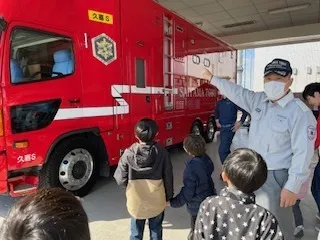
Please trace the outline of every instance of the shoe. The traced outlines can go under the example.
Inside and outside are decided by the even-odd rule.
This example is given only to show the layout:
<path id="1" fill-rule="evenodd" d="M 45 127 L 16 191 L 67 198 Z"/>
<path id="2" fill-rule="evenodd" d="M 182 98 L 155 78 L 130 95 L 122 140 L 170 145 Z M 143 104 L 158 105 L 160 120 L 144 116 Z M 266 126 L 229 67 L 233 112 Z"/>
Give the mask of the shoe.
<path id="1" fill-rule="evenodd" d="M 316 217 L 319 221 L 320 220 L 320 216 L 318 212 L 317 214 Z"/>
<path id="2" fill-rule="evenodd" d="M 298 226 L 295 228 L 294 235 L 296 238 L 302 238 L 304 235 L 304 226 L 300 225 L 301 226 Z"/>

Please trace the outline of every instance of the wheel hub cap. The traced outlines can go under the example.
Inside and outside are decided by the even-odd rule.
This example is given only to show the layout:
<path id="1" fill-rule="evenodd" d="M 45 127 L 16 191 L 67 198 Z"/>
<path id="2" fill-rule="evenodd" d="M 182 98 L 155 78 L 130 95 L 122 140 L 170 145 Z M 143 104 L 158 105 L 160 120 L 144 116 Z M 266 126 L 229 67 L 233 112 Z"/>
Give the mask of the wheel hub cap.
<path id="1" fill-rule="evenodd" d="M 192 133 L 195 135 L 200 135 L 200 128 L 198 126 L 194 126 L 193 129 Z"/>
<path id="2" fill-rule="evenodd" d="M 214 137 L 215 129 L 214 131 L 214 126 L 212 122 L 209 122 L 208 127 L 207 135 L 209 139 L 212 139 Z"/>
<path id="3" fill-rule="evenodd" d="M 59 168 L 59 180 L 62 186 L 68 190 L 74 191 L 79 189 L 83 187 L 88 182 L 91 177 L 93 173 L 93 159 L 90 153 L 86 149 L 78 148 L 80 149 L 75 149 L 71 151 L 64 157 L 62 162 Z"/>

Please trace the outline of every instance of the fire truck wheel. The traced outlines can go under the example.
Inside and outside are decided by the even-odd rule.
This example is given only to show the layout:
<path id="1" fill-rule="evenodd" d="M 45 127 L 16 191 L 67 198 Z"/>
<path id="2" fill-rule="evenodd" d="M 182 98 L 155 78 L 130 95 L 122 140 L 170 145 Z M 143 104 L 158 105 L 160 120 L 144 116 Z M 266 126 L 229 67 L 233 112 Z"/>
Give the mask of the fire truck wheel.
<path id="1" fill-rule="evenodd" d="M 87 195 L 93 187 L 97 178 L 96 159 L 94 141 L 83 137 L 74 137 L 63 141 L 54 149 L 42 171 L 41 170 L 40 183 L 40 187 L 60 187 L 70 191 L 76 195 L 81 197 Z"/>
<path id="2" fill-rule="evenodd" d="M 210 119 L 207 124 L 207 128 L 205 134 L 205 136 L 204 136 L 207 143 L 209 143 L 213 141 L 214 140 L 215 130 L 216 129 L 215 124 L 213 120 L 214 119 Z"/>
<path id="3" fill-rule="evenodd" d="M 203 133 L 203 128 L 201 124 L 202 123 L 196 122 L 194 122 L 191 128 L 191 134 L 198 135 L 202 135 Z"/>

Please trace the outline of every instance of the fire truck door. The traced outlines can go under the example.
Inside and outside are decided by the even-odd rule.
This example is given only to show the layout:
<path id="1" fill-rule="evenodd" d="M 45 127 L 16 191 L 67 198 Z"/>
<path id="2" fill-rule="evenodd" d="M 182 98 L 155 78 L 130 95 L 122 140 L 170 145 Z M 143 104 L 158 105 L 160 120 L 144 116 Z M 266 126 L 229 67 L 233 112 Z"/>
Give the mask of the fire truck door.
<path id="1" fill-rule="evenodd" d="M 152 57 L 152 48 L 146 43 L 142 41 L 137 41 L 132 44 L 130 52 L 131 52 L 130 63 L 131 67 L 129 68 L 130 74 L 131 96 L 129 109 L 131 117 L 131 121 L 134 126 L 140 119 L 145 118 L 152 118 L 152 114 L 153 100 L 152 94 L 154 90 L 153 86 L 152 77 L 152 65 L 151 61 Z"/>
<path id="2" fill-rule="evenodd" d="M 61 134 L 80 128 L 84 125 L 82 108 L 83 104 L 81 74 L 80 70 L 82 66 L 80 60 L 78 39 L 72 33 L 24 22 L 13 22 L 9 27 L 4 48 L 6 52 L 5 63 L 2 67 L 6 82 L 3 89 L 5 98 L 4 115 L 7 120 L 5 125 L 6 139 L 8 162 L 8 170 L 31 167 L 41 165 L 52 141 Z M 14 148 L 14 142 L 27 141 L 27 148 Z"/>

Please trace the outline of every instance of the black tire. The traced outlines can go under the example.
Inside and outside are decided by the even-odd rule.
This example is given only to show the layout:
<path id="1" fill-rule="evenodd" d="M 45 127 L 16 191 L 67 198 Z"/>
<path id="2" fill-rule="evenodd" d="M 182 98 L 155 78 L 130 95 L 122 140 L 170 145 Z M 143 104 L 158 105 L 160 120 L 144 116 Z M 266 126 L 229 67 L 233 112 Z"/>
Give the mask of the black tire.
<path id="1" fill-rule="evenodd" d="M 91 191 L 95 184 L 97 179 L 98 173 L 98 166 L 97 162 L 98 158 L 96 148 L 94 144 L 95 143 L 94 139 L 87 138 L 82 136 L 76 136 L 64 140 L 56 146 L 49 157 L 47 162 L 41 171 L 40 176 L 40 182 L 39 186 L 42 188 L 58 187 L 66 189 L 78 196 L 82 197 L 86 195 Z M 68 159 L 73 159 L 69 161 L 70 162 L 75 163 L 72 168 L 71 174 L 67 173 L 75 179 L 78 180 L 75 175 L 79 174 L 79 171 L 84 170 L 86 173 L 80 172 L 83 176 L 82 184 L 77 186 L 75 184 L 75 188 L 73 191 L 72 186 L 63 185 L 60 180 L 60 177 L 65 175 L 64 171 L 60 172 L 60 166 L 64 167 L 63 163 L 64 164 L 67 162 L 69 164 L 65 166 L 73 166 L 68 161 Z M 83 152 L 86 153 L 80 156 L 85 156 L 85 160 L 79 161 L 71 157 L 76 155 L 71 153 L 77 150 L 80 155 Z M 91 163 L 89 168 L 85 163 Z M 87 174 L 87 171 L 92 173 L 91 174 Z M 76 149 L 85 149 L 81 151 Z M 70 158 L 65 159 L 68 155 Z M 68 181 L 67 184 L 72 185 Z M 76 164 L 78 167 L 76 168 Z M 85 184 L 82 186 L 80 185 Z"/>
<path id="2" fill-rule="evenodd" d="M 207 143 L 209 143 L 213 142 L 215 133 L 216 131 L 216 127 L 215 122 L 212 118 L 208 121 L 206 130 L 204 134 L 204 137 Z"/>
<path id="3" fill-rule="evenodd" d="M 197 121 L 193 123 L 191 129 L 190 134 L 200 135 L 203 136 L 203 127 L 201 123 Z"/>

